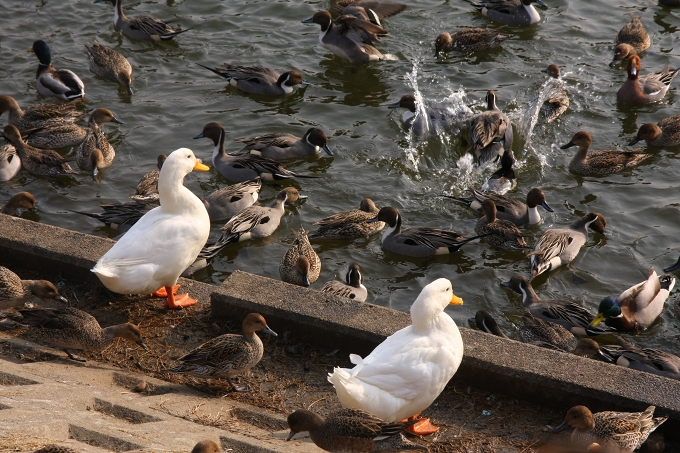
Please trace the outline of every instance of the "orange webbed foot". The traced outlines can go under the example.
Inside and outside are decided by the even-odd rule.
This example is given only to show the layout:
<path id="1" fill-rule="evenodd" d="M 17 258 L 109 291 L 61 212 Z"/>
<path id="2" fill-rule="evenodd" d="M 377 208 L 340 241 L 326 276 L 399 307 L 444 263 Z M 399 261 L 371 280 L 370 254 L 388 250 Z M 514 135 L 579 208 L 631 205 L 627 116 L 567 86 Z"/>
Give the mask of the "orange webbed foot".
<path id="1" fill-rule="evenodd" d="M 439 429 L 439 428 L 431 424 L 429 418 L 419 418 L 420 413 L 400 422 L 405 423 L 411 422 L 417 420 L 416 422 L 405 428 L 405 430 L 413 434 L 421 436 L 436 433 Z"/>
<path id="2" fill-rule="evenodd" d="M 166 290 L 170 287 L 163 287 L 151 294 L 152 297 L 167 298 L 168 296 L 168 291 Z M 171 287 L 172 291 L 173 294 L 177 292 L 179 290 L 180 286 L 181 285 L 176 285 Z"/>
<path id="3" fill-rule="evenodd" d="M 166 300 L 165 307 L 172 309 L 188 307 L 197 303 L 197 300 L 192 298 L 187 294 L 175 295 L 171 294 Z"/>

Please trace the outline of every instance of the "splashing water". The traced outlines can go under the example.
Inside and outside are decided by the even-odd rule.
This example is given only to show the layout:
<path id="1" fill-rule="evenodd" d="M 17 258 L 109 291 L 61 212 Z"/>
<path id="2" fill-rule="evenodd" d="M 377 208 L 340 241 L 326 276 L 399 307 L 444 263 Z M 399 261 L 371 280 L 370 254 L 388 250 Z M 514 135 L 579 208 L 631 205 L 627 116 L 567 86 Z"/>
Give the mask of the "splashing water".
<path id="1" fill-rule="evenodd" d="M 536 95 L 528 104 L 521 121 L 522 129 L 525 141 L 525 146 L 529 146 L 531 141 L 532 133 L 538 119 L 542 105 L 547 100 L 561 95 L 566 85 L 564 80 L 549 77 L 543 84 Z"/>

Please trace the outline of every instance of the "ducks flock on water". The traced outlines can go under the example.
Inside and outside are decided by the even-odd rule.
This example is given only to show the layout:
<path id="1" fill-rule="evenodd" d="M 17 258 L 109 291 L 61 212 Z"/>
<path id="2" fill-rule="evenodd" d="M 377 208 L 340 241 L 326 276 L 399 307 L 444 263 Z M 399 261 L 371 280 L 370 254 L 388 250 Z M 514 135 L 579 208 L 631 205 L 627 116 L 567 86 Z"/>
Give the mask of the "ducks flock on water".
<path id="1" fill-rule="evenodd" d="M 521 295 L 525 313 L 520 331 L 523 341 L 676 379 L 680 379 L 680 358 L 665 351 L 640 347 L 619 336 L 620 346 L 602 346 L 588 337 L 617 332 L 634 332 L 648 329 L 660 315 L 675 284 L 675 278 L 649 269 L 647 279 L 600 303 L 596 314 L 567 299 L 539 299 L 531 283 L 539 275 L 570 264 L 588 240 L 588 229 L 602 235 L 606 230 L 606 216 L 595 211 L 583 215 L 568 226 L 547 229 L 532 246 L 520 228 L 541 225 L 540 208 L 553 212 L 541 187 L 528 190 L 526 202 L 504 195 L 518 184 L 513 167 L 513 123 L 497 105 L 497 90 L 487 90 L 485 110 L 477 114 L 466 112 L 468 151 L 479 166 L 500 163 L 500 169 L 479 189 L 470 186 L 470 197 L 451 197 L 480 213 L 474 235 L 421 225 L 404 228 L 398 208 L 378 205 L 364 197 L 358 209 L 344 211 L 315 222 L 316 231 L 294 230 L 295 240 L 280 261 L 281 280 L 306 287 L 318 280 L 322 263 L 309 240 L 361 238 L 382 231 L 382 248 L 397 255 L 420 258 L 454 253 L 470 241 L 480 239 L 493 247 L 526 254 L 528 278 L 518 274 L 501 284 Z M 166 299 L 166 308 L 186 308 L 198 302 L 187 295 L 178 295 L 177 279 L 205 266 L 229 244 L 270 236 L 280 225 L 286 206 L 307 198 L 294 187 L 283 188 L 269 206 L 256 205 L 262 184 L 286 179 L 317 177 L 290 171 L 281 163 L 289 159 L 316 155 L 321 151 L 333 156 L 325 131 L 312 126 L 301 136 L 278 133 L 236 139 L 244 148 L 226 153 L 227 130 L 219 123 L 210 121 L 194 139 L 212 139 L 212 167 L 232 184 L 201 200 L 182 184 L 189 172 L 210 170 L 187 147 L 158 157 L 158 169 L 144 175 L 132 196 L 134 203 L 102 206 L 104 214 L 85 213 L 124 233 L 92 270 L 108 289 L 121 294 L 152 294 Z M 411 307 L 411 325 L 391 335 L 365 358 L 351 354 L 352 369 L 337 367 L 327 376 L 344 408 L 325 417 L 302 409 L 289 415 L 290 437 L 307 430 L 318 447 L 328 451 L 424 450 L 401 435 L 403 429 L 422 436 L 438 429 L 420 414 L 437 398 L 460 365 L 465 347 L 457 327 L 444 308 L 462 303 L 446 278 L 427 284 Z M 94 176 L 114 164 L 116 152 L 103 131 L 104 123 L 124 124 L 110 109 L 101 106 L 90 111 L 86 128 L 78 125 L 86 99 L 85 84 L 72 70 L 55 68 L 47 42 L 36 39 L 31 48 L 39 62 L 35 77 L 36 91 L 63 103 L 22 107 L 9 95 L 0 95 L 0 113 L 9 112 L 2 134 L 6 141 L 0 148 L 0 181 L 12 180 L 23 169 L 41 177 L 63 177 L 77 173 L 68 162 Z M 18 308 L 22 325 L 30 325 L 44 341 L 63 349 L 73 360 L 83 360 L 70 350 L 101 350 L 118 337 L 147 348 L 139 327 L 129 323 L 102 329 L 94 317 L 76 308 L 20 308 L 33 297 L 66 301 L 51 282 L 21 279 L 7 268 L 0 267 L 0 308 Z M 331 0 L 331 12 L 321 10 L 302 22 L 320 27 L 318 43 L 337 56 L 354 64 L 388 59 L 377 47 L 388 34 L 381 21 L 408 8 L 404 4 L 355 0 Z M 226 334 L 212 339 L 177 359 L 178 364 L 164 372 L 227 380 L 234 391 L 248 391 L 230 380 L 257 365 L 265 351 L 258 330 L 276 336 L 261 315 L 253 312 L 244 319 L 241 334 Z M 483 52 L 515 37 L 510 27 L 532 26 L 542 20 L 535 6 L 549 7 L 540 0 L 465 0 L 491 21 L 503 25 L 494 29 L 469 28 L 440 34 L 435 41 L 435 58 L 450 52 Z M 668 67 L 657 73 L 642 74 L 641 55 L 652 43 L 640 17 L 632 16 L 616 37 L 612 67 L 625 61 L 627 78 L 615 95 L 622 105 L 638 106 L 662 101 L 679 70 Z M 654 406 L 640 413 L 602 412 L 593 414 L 585 406 L 570 408 L 562 428 L 574 427 L 571 438 L 574 445 L 615 444 L 624 449 L 635 450 L 666 417 L 653 418 Z M 281 74 L 271 68 L 224 63 L 219 67 L 201 66 L 224 78 L 239 91 L 264 96 L 283 96 L 308 83 L 295 68 Z M 578 175 L 599 176 L 619 172 L 644 163 L 651 155 L 641 151 L 589 150 L 593 139 L 589 131 L 577 131 L 561 149 L 579 147 L 568 168 Z M 85 44 L 92 73 L 119 85 L 132 97 L 133 67 L 121 53 L 96 41 Z M 115 27 L 132 40 L 168 41 L 184 33 L 151 16 L 126 17 L 121 0 L 112 0 Z M 644 140 L 649 146 L 668 147 L 680 145 L 680 115 L 641 125 L 630 146 Z M 431 123 L 451 122 L 450 115 L 424 105 L 410 93 L 389 108 L 406 108 L 401 121 L 416 132 Z M 369 293 L 359 264 L 351 263 L 344 282 L 325 282 L 320 291 L 327 294 L 365 302 Z M 546 122 L 552 122 L 569 111 L 569 95 L 562 86 L 539 106 Z M 2 214 L 14 215 L 18 209 L 34 209 L 35 197 L 19 191 L 2 208 Z M 505 337 L 493 317 L 481 310 L 473 320 L 481 330 Z M 211 222 L 226 221 L 217 240 L 209 241 Z M 561 68 L 552 63 L 543 72 L 560 82 Z M 74 159 L 65 158 L 54 149 L 78 147 Z M 196 451 L 209 451 L 215 445 L 199 443 Z M 665 272 L 680 269 L 679 261 Z"/>

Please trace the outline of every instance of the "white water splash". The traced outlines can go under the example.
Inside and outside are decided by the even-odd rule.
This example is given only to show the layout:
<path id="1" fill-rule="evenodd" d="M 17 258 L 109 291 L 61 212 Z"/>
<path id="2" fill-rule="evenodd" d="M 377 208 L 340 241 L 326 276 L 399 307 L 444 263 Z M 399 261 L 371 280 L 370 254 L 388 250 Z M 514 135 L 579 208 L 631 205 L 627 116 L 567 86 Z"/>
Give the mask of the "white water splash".
<path id="1" fill-rule="evenodd" d="M 562 78 L 556 79 L 550 76 L 542 85 L 534 98 L 530 101 L 523 115 L 518 129 L 522 131 L 525 141 L 525 146 L 529 147 L 531 140 L 533 130 L 538 120 L 541 108 L 545 101 L 554 97 L 560 96 L 566 85 Z"/>

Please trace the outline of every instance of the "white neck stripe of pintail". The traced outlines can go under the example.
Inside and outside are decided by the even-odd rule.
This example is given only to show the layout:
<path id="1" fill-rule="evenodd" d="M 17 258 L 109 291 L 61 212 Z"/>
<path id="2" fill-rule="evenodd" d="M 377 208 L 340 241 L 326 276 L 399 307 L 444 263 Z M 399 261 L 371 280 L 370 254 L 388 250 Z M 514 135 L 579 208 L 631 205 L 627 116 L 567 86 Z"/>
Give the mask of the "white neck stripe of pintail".
<path id="1" fill-rule="evenodd" d="M 319 43 L 323 45 L 323 39 L 326 35 L 331 29 L 331 25 L 329 25 L 328 29 L 324 31 L 325 30 L 321 30 L 319 34 Z"/>
<path id="2" fill-rule="evenodd" d="M 599 217 L 597 215 L 593 220 L 586 223 L 585 225 L 585 229 L 587 230 L 589 226 L 593 223 L 598 220 Z"/>
<path id="3" fill-rule="evenodd" d="M 213 166 L 216 166 L 215 162 L 217 157 L 222 154 L 224 154 L 224 145 L 226 138 L 226 133 L 223 128 L 220 133 L 220 137 L 217 144 L 214 149 L 212 154 L 212 158 Z"/>
<path id="4" fill-rule="evenodd" d="M 289 94 L 293 92 L 293 87 L 286 84 L 290 79 L 290 74 L 288 74 L 285 80 L 282 82 L 281 87 L 283 89 L 284 93 Z"/>
<path id="5" fill-rule="evenodd" d="M 314 147 L 316 153 L 317 151 L 317 154 L 320 150 L 320 147 L 316 145 L 315 145 L 309 141 L 309 136 L 308 134 L 305 138 L 305 140 L 310 146 Z"/>
<path id="6" fill-rule="evenodd" d="M 46 67 L 50 66 L 48 65 L 50 64 L 44 64 L 40 62 L 39 61 L 39 66 Z"/>
<path id="7" fill-rule="evenodd" d="M 540 21 L 540 16 L 539 14 L 534 7 L 532 3 L 528 4 L 530 5 L 523 5 L 530 18 L 530 23 L 535 23 Z"/>
<path id="8" fill-rule="evenodd" d="M 528 210 L 528 223 L 529 225 L 533 225 L 537 224 L 541 221 L 541 217 L 539 212 L 538 211 L 537 207 L 529 207 Z"/>
<path id="9" fill-rule="evenodd" d="M 365 291 L 367 291 L 367 288 L 362 284 L 360 284 L 360 288 L 361 288 Z"/>
<path id="10" fill-rule="evenodd" d="M 407 123 L 413 119 L 416 115 L 416 113 L 408 110 L 402 115 L 402 121 L 405 123 Z"/>
<path id="11" fill-rule="evenodd" d="M 519 288 L 522 295 L 522 303 L 525 304 L 528 295 L 526 290 L 525 290 L 523 286 L 525 284 L 521 282 L 519 285 Z"/>
<path id="12" fill-rule="evenodd" d="M 384 232 L 382 236 L 382 242 L 384 243 L 387 238 L 394 233 L 397 227 L 396 223 L 394 227 L 388 226 Z"/>

